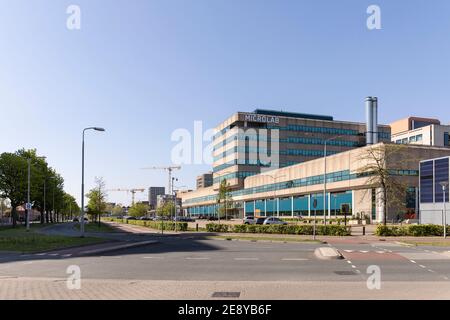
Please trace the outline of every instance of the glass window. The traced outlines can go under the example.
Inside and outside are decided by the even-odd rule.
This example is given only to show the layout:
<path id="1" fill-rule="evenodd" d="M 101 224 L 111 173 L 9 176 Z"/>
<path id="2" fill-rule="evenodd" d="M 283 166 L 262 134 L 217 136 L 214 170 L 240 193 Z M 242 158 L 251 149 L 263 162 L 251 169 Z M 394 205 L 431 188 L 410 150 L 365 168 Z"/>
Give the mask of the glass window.
<path id="1" fill-rule="evenodd" d="M 433 161 L 429 161 L 425 162 L 420 163 L 420 199 L 421 203 L 432 203 L 433 201 Z"/>
<path id="2" fill-rule="evenodd" d="M 279 201 L 279 212 L 280 216 L 291 216 L 292 212 L 291 208 L 292 208 L 291 198 L 289 197 L 285 198 L 280 198 Z"/>
<path id="3" fill-rule="evenodd" d="M 421 134 L 419 135 L 417 135 L 416 138 L 416 142 L 420 142 L 423 141 L 423 135 Z"/>
<path id="4" fill-rule="evenodd" d="M 450 141 L 449 134 L 450 133 L 446 132 L 444 134 L 444 146 L 450 146 Z"/>
<path id="5" fill-rule="evenodd" d="M 443 192 L 441 183 L 446 182 L 448 185 L 449 179 L 449 160 L 450 159 L 447 158 L 443 159 L 435 160 L 435 202 L 442 202 L 443 200 Z M 447 185 L 446 192 L 446 201 L 448 201 L 448 187 Z"/>

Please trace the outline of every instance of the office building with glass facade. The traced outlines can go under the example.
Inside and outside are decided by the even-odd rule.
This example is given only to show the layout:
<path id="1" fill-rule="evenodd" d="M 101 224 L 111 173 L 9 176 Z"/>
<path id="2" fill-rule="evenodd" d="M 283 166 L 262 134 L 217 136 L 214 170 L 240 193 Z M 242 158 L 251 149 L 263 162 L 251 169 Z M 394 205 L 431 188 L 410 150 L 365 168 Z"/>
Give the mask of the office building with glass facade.
<path id="1" fill-rule="evenodd" d="M 232 189 L 230 193 L 232 199 L 233 207 L 231 211 L 240 217 L 251 215 L 260 216 L 321 216 L 325 214 L 329 217 L 340 216 L 344 214 L 366 216 L 370 217 L 372 221 L 382 221 L 384 216 L 384 207 L 379 186 L 373 179 L 373 172 L 363 170 L 372 162 L 366 158 L 371 147 L 381 150 L 387 146 L 393 146 L 399 149 L 394 154 L 386 155 L 386 166 L 393 177 L 399 181 L 407 187 L 404 202 L 406 208 L 400 208 L 388 199 L 388 220 L 395 219 L 399 216 L 403 218 L 414 218 L 418 210 L 418 203 L 417 198 L 419 182 L 419 164 L 420 160 L 446 156 L 450 156 L 449 148 L 408 145 L 399 147 L 394 144 L 379 143 L 374 145 L 349 150 L 327 156 L 325 177 L 325 164 L 324 157 L 249 176 L 244 179 L 242 188 Z M 192 192 L 181 193 L 183 207 L 186 213 L 193 216 L 204 215 L 216 215 L 218 211 L 217 196 L 217 190 L 213 186 Z M 324 182 L 326 178 L 326 191 L 324 195 Z"/>
<path id="2" fill-rule="evenodd" d="M 217 190 L 221 180 L 226 179 L 232 189 L 236 190 L 244 188 L 244 179 L 269 170 L 286 167 L 323 157 L 325 153 L 325 144 L 327 144 L 326 154 L 330 155 L 364 146 L 366 142 L 366 124 L 344 121 L 336 121 L 330 116 L 316 115 L 258 109 L 251 113 L 238 112 L 227 119 L 217 127 L 213 142 L 213 189 Z M 390 127 L 385 125 L 378 125 L 377 132 L 379 141 L 390 141 Z"/>

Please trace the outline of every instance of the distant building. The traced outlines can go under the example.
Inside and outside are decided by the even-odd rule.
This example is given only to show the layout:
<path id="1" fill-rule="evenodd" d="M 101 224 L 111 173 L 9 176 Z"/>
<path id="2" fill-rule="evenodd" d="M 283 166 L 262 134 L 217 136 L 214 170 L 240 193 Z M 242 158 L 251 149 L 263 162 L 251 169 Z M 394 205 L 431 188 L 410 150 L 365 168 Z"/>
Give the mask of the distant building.
<path id="1" fill-rule="evenodd" d="M 391 138 L 392 142 L 399 144 L 412 144 L 433 146 L 442 147 L 450 147 L 450 141 L 449 137 L 450 129 L 450 125 L 441 125 L 439 120 L 413 117 L 409 117 L 395 122 L 391 124 L 392 133 Z"/>
<path id="2" fill-rule="evenodd" d="M 151 209 L 155 209 L 157 206 L 158 201 L 157 197 L 160 195 L 164 195 L 165 193 L 165 187 L 149 187 L 149 189 L 148 202 Z"/>
<path id="3" fill-rule="evenodd" d="M 211 172 L 207 172 L 209 173 L 205 173 L 197 177 L 196 181 L 197 187 L 197 189 L 205 188 L 213 185 L 213 173 Z"/>

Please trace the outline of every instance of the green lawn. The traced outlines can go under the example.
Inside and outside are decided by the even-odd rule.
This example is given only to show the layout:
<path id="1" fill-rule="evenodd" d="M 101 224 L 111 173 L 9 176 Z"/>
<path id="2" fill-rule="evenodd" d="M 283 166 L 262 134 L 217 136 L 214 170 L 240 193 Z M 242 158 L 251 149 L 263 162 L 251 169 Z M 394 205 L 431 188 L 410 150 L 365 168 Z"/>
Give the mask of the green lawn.
<path id="1" fill-rule="evenodd" d="M 440 240 L 434 241 L 423 241 L 417 240 L 419 241 L 409 240 L 405 240 L 401 241 L 401 242 L 412 245 L 419 246 L 429 246 L 446 247 L 450 247 L 450 241 L 438 241 Z"/>
<path id="2" fill-rule="evenodd" d="M 98 223 L 90 222 L 89 223 L 84 225 L 85 231 L 86 232 L 115 232 L 118 230 L 117 229 L 111 226 L 104 223 L 101 223 L 100 227 L 99 228 Z M 75 226 L 75 229 L 78 230 L 80 229 L 80 224 L 77 223 Z"/>
<path id="3" fill-rule="evenodd" d="M 106 240 L 102 239 L 89 237 L 82 238 L 51 235 L 44 235 L 36 232 L 43 225 L 32 225 L 30 231 L 27 233 L 25 226 L 17 226 L 16 228 L 8 227 L 0 227 L 0 251 L 11 251 L 25 253 L 44 251 L 88 244 L 92 244 L 104 242 Z"/>

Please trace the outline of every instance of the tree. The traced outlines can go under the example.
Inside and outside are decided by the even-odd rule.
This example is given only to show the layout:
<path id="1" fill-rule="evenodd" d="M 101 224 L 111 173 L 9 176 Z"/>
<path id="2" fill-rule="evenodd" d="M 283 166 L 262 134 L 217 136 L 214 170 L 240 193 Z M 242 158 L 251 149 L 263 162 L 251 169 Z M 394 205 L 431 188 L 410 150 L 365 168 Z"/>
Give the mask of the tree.
<path id="1" fill-rule="evenodd" d="M 145 204 L 141 203 L 136 203 L 132 205 L 133 206 L 129 209 L 128 214 L 134 217 L 141 217 L 147 214 L 149 209 L 149 206 Z"/>
<path id="2" fill-rule="evenodd" d="M 157 210 L 156 211 L 158 216 L 165 216 L 169 217 L 169 216 L 173 215 L 174 211 L 174 205 L 173 201 L 166 201 L 162 206 L 158 206 Z"/>
<path id="3" fill-rule="evenodd" d="M 28 165 L 26 160 L 16 154 L 10 153 L 2 153 L 0 156 L 0 197 L 9 199 L 11 206 L 11 215 L 14 228 L 17 223 L 18 218 L 16 209 L 20 205 L 24 204 L 27 196 L 27 175 Z"/>
<path id="4" fill-rule="evenodd" d="M 407 186 L 399 180 L 395 172 L 395 168 L 400 168 L 405 166 L 405 162 L 414 162 L 414 159 L 404 156 L 403 150 L 406 146 L 395 144 L 383 144 L 385 143 L 366 148 L 359 158 L 363 165 L 356 171 L 360 177 L 368 176 L 367 184 L 381 189 L 379 193 L 383 207 L 383 224 L 386 226 L 388 214 L 388 198 L 391 205 L 404 208 L 406 205 L 406 194 Z"/>
<path id="5" fill-rule="evenodd" d="M 89 191 L 87 195 L 88 199 L 88 206 L 87 214 L 94 218 L 98 218 L 98 222 L 100 227 L 100 217 L 105 211 L 107 206 L 106 202 L 106 198 L 105 183 L 103 178 L 95 178 L 95 187 Z"/>
<path id="6" fill-rule="evenodd" d="M 217 202 L 219 206 L 218 210 L 219 220 L 221 216 L 227 218 L 228 209 L 232 207 L 232 202 L 233 200 L 231 195 L 230 186 L 226 179 L 222 179 L 224 180 L 221 180 L 217 197 Z M 223 203 L 222 207 L 221 203 Z"/>

